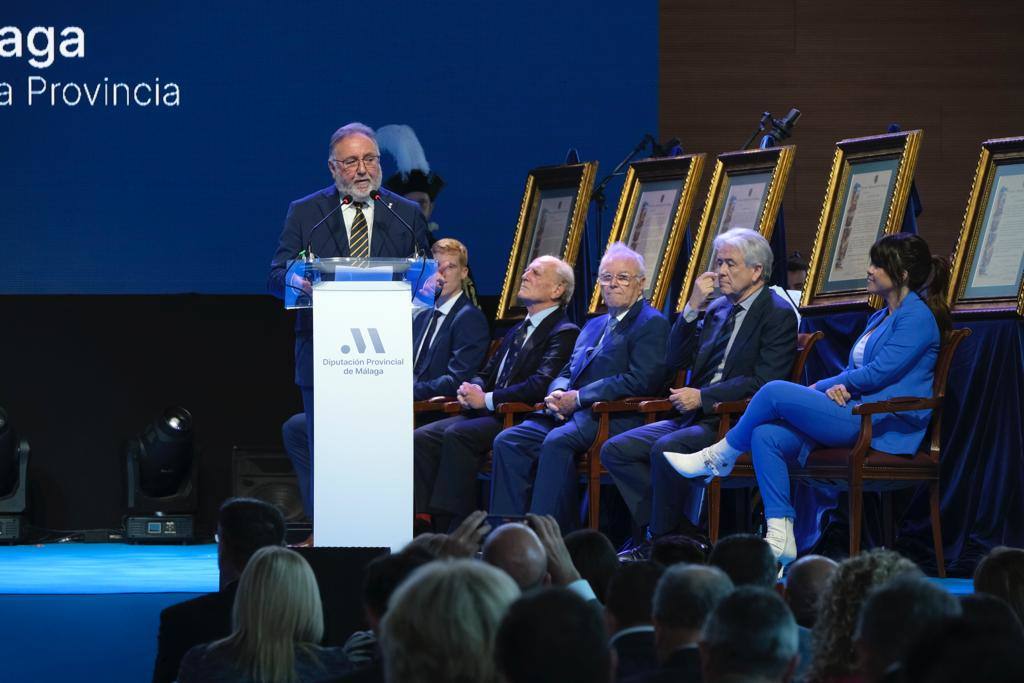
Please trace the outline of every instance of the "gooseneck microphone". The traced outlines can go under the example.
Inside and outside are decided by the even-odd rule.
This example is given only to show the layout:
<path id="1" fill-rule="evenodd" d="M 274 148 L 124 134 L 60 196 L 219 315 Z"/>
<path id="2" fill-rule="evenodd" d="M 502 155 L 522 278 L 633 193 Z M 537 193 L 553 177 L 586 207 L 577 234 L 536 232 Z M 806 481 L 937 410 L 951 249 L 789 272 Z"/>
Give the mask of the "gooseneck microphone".
<path id="1" fill-rule="evenodd" d="M 312 239 L 315 231 L 344 206 L 352 203 L 353 199 L 351 195 L 346 194 L 335 208 L 330 211 L 317 223 L 313 227 L 310 231 L 306 247 L 304 251 L 306 261 L 311 262 L 315 257 L 312 250 Z"/>
<path id="2" fill-rule="evenodd" d="M 796 124 L 801 115 L 801 110 L 792 107 L 785 117 L 781 120 L 772 119 L 772 123 L 775 130 L 775 135 L 781 140 L 785 139 L 791 136 L 793 128 Z"/>
<path id="3" fill-rule="evenodd" d="M 414 246 L 414 256 L 419 256 L 426 253 L 422 249 L 417 239 L 416 232 L 408 222 L 397 212 L 392 208 L 391 203 L 385 200 L 379 190 L 375 190 L 370 193 L 370 198 L 387 209 L 409 232 L 412 238 Z"/>

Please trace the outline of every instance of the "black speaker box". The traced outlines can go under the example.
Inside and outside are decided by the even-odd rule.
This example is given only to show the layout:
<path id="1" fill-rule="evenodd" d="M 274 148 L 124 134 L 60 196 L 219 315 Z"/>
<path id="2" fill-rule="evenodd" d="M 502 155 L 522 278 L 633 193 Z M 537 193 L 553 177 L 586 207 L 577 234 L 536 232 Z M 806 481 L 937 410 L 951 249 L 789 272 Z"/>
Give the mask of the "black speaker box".
<path id="1" fill-rule="evenodd" d="M 250 497 L 266 501 L 278 507 L 285 519 L 286 523 L 295 523 L 303 521 L 305 517 L 296 477 L 290 462 L 286 455 L 279 450 L 235 446 L 232 452 L 232 495 L 236 497 Z"/>

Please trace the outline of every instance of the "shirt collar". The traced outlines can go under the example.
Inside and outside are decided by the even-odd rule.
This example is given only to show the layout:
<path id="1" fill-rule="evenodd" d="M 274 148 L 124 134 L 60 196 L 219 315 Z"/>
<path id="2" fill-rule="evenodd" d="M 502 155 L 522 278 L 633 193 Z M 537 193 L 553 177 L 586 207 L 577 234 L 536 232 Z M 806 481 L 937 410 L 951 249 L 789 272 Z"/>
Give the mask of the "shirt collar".
<path id="1" fill-rule="evenodd" d="M 559 304 L 545 309 L 535 314 L 528 315 L 526 319 L 530 321 L 531 325 L 535 328 L 541 324 L 545 319 L 555 311 L 559 309 Z"/>
<path id="2" fill-rule="evenodd" d="M 450 312 L 452 308 L 462 295 L 462 291 L 460 290 L 448 300 L 442 304 L 436 307 L 436 308 L 442 315 L 447 316 Z"/>
<path id="3" fill-rule="evenodd" d="M 619 639 L 628 635 L 639 633 L 653 633 L 655 629 L 653 625 L 647 624 L 645 625 L 639 625 L 620 630 L 611 637 L 609 641 L 609 645 L 613 645 Z"/>

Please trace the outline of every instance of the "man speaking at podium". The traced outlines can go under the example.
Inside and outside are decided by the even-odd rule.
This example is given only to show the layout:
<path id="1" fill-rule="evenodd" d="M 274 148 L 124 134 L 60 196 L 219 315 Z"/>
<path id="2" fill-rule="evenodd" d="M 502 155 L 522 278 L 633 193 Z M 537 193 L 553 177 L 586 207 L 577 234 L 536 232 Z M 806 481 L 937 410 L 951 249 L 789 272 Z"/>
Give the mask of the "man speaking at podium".
<path id="1" fill-rule="evenodd" d="M 373 129 L 355 121 L 340 128 L 330 138 L 328 167 L 335 184 L 290 203 L 277 249 L 272 259 L 268 287 L 271 293 L 283 300 L 288 262 L 304 255 L 307 247 L 319 258 L 348 257 L 381 257 L 404 258 L 427 246 L 426 222 L 417 204 L 381 188 L 380 154 Z M 295 380 L 302 394 L 308 437 L 308 452 L 288 450 L 297 476 L 306 515 L 312 520 L 312 462 L 314 426 L 312 312 L 308 309 L 297 310 L 295 333 Z"/>

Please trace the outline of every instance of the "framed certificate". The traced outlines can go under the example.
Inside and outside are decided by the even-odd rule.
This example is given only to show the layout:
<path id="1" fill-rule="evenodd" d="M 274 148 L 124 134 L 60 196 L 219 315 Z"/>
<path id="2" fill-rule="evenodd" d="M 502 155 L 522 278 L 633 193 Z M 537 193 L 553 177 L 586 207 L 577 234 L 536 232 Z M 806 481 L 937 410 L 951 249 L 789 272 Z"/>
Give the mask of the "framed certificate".
<path id="1" fill-rule="evenodd" d="M 497 320 L 513 320 L 525 317 L 525 308 L 518 303 L 517 296 L 522 275 L 527 265 L 538 256 L 551 255 L 563 259 L 571 265 L 575 264 L 598 164 L 594 161 L 578 164 L 535 168 L 529 172 L 498 309 Z"/>
<path id="2" fill-rule="evenodd" d="M 922 135 L 922 131 L 914 130 L 885 135 L 843 140 L 837 144 L 802 299 L 802 308 L 855 308 L 869 304 L 876 307 L 882 302 L 869 298 L 866 289 L 866 274 L 870 248 L 881 236 L 899 231 L 907 202 Z"/>
<path id="3" fill-rule="evenodd" d="M 641 161 L 630 164 L 613 222 L 608 245 L 621 241 L 643 256 L 647 272 L 647 277 L 643 296 L 659 309 L 664 305 L 673 272 L 680 252 L 706 158 L 705 153 Z M 588 312 L 594 314 L 604 310 L 599 287 L 594 287 Z"/>
<path id="4" fill-rule="evenodd" d="M 971 191 L 964 220 L 953 256 L 951 273 L 950 304 L 955 315 L 1014 314 L 1024 317 L 1024 137 L 991 139 L 984 142 Z"/>
<path id="5" fill-rule="evenodd" d="M 725 153 L 717 157 L 707 198 L 696 234 L 676 310 L 681 311 L 689 298 L 695 277 L 712 267 L 714 237 L 731 228 L 740 227 L 752 229 L 770 239 L 796 151 L 795 145 Z"/>

